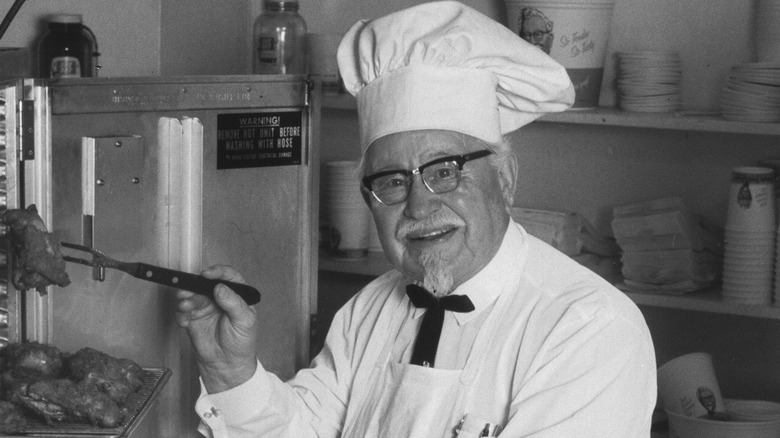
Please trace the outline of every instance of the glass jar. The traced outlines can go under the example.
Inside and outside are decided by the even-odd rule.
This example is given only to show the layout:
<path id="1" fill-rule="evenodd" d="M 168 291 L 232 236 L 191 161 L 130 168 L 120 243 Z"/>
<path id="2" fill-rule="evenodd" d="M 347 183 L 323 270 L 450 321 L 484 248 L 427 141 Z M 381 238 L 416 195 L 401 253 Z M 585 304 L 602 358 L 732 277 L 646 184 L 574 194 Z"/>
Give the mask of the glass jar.
<path id="1" fill-rule="evenodd" d="M 49 17 L 47 26 L 48 30 L 41 40 L 38 47 L 38 69 L 39 77 L 48 78 L 64 78 L 91 77 L 96 75 L 95 57 L 97 56 L 96 42 L 90 30 L 82 24 L 82 16 L 74 14 L 57 14 Z"/>
<path id="2" fill-rule="evenodd" d="M 265 0 L 264 5 L 264 10 L 255 22 L 253 32 L 253 73 L 258 74 L 306 74 L 306 52 L 305 48 L 307 28 L 304 20 L 298 13 L 299 5 L 297 1 L 281 1 Z"/>

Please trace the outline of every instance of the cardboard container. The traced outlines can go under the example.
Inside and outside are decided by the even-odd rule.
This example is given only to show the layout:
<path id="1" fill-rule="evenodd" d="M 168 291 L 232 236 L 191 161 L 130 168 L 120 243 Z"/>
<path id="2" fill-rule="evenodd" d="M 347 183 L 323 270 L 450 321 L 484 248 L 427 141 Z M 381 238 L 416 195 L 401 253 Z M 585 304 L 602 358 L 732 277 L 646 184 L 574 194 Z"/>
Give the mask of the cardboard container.
<path id="1" fill-rule="evenodd" d="M 714 412 L 724 412 L 725 406 L 713 365 L 710 353 L 696 352 L 674 358 L 658 368 L 657 375 L 659 396 L 667 412 L 673 412 L 683 416 L 698 418 L 707 415 L 709 411 L 702 401 L 702 395 L 708 396 L 706 401 L 714 404 Z"/>
<path id="2" fill-rule="evenodd" d="M 574 108 L 588 108 L 597 107 L 600 93 L 605 61 L 607 44 L 610 34 L 614 0 L 505 0 L 508 18 L 508 27 L 527 41 L 538 46 L 565 67 L 574 85 L 576 93 Z"/>

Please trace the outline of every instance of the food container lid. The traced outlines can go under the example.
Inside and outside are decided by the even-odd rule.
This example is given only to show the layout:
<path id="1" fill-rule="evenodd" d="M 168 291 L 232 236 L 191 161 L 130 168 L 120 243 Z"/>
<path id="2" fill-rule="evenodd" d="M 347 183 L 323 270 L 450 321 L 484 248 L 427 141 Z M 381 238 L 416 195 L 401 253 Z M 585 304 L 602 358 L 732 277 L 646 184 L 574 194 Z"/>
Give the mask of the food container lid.
<path id="1" fill-rule="evenodd" d="M 82 24 L 82 15 L 78 14 L 53 14 L 55 15 L 50 15 L 46 20 L 51 23 L 76 24 Z"/>

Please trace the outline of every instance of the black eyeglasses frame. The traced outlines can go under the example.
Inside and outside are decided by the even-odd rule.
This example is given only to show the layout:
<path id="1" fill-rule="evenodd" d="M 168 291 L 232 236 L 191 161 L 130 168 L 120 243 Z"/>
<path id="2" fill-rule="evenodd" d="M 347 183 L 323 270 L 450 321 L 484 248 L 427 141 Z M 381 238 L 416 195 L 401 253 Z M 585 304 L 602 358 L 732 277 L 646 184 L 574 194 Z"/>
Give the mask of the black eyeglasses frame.
<path id="1" fill-rule="evenodd" d="M 411 177 L 416 174 L 421 174 L 427 167 L 446 162 L 456 162 L 459 171 L 463 171 L 464 163 L 493 154 L 492 150 L 484 149 L 466 154 L 441 157 L 423 164 L 412 170 L 400 169 L 395 169 L 383 171 L 364 177 L 362 180 L 363 187 L 379 202 L 384 205 L 392 205 L 402 202 L 408 198 L 408 191 L 411 189 Z M 382 201 L 374 192 L 371 188 L 371 185 L 374 180 L 391 174 L 400 174 L 410 179 L 410 183 L 408 186 L 407 195 L 402 200 L 389 204 Z M 423 185 L 432 193 L 437 193 L 426 183 L 423 179 Z M 439 195 L 448 191 L 438 193 Z M 453 190 L 460 184 L 458 183 Z"/>

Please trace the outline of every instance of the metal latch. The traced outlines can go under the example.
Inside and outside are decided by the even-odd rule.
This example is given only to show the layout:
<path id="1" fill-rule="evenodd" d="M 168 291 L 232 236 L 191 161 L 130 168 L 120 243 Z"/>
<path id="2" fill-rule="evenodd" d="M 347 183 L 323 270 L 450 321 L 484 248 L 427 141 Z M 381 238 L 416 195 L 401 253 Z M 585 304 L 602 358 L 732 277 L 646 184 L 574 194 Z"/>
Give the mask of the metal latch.
<path id="1" fill-rule="evenodd" d="M 35 159 L 35 122 L 34 101 L 30 100 L 22 100 L 20 105 L 19 124 L 19 134 L 21 137 L 19 154 L 20 160 L 31 160 Z"/>

